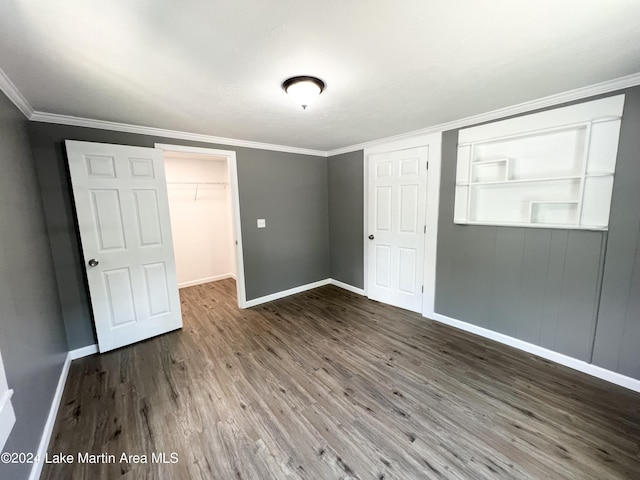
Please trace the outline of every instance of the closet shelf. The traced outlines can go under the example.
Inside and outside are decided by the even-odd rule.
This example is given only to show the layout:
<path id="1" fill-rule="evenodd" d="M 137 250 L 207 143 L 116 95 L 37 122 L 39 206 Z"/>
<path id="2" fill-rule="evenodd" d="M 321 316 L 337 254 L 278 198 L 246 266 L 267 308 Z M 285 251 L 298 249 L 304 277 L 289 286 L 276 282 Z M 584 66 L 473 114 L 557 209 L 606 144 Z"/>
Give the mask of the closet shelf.
<path id="1" fill-rule="evenodd" d="M 196 186 L 211 185 L 215 185 L 226 186 L 229 184 L 226 182 L 167 182 L 167 185 L 183 185 Z"/>
<path id="2" fill-rule="evenodd" d="M 201 188 L 206 187 L 210 187 L 221 186 L 225 188 L 230 184 L 227 182 L 167 182 L 167 186 L 174 186 L 183 187 L 194 188 L 194 196 L 193 200 L 196 201 L 198 198 L 198 194 Z"/>

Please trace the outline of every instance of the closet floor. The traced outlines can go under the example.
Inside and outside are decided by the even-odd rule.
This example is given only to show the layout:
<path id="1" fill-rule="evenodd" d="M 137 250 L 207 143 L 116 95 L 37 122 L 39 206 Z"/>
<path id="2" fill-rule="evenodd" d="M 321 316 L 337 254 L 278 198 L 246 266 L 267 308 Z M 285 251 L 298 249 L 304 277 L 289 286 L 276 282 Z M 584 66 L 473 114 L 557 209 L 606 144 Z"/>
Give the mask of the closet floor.
<path id="1" fill-rule="evenodd" d="M 73 463 L 44 465 L 42 479 L 312 479 L 497 479 L 529 478 L 640 479 L 640 395 L 528 354 L 330 286 L 320 288 L 246 310 L 237 309 L 233 279 L 181 289 L 184 329 L 115 351 L 76 360 L 72 364 L 48 452 L 48 461 L 58 454 L 71 454 Z"/>

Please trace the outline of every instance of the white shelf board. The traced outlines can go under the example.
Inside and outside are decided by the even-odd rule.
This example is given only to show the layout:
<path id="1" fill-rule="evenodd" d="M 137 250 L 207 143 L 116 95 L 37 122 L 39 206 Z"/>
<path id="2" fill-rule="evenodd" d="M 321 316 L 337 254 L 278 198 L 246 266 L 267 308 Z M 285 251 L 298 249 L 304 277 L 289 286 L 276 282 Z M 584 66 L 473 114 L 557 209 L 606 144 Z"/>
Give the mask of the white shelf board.
<path id="1" fill-rule="evenodd" d="M 533 183 L 547 182 L 558 181 L 565 181 L 580 180 L 582 176 L 568 176 L 564 177 L 552 177 L 548 178 L 526 179 L 499 180 L 495 181 L 481 182 L 471 182 L 467 185 L 473 186 L 498 185 L 510 184 Z M 460 186 L 468 184 L 466 184 L 456 184 Z"/>
<path id="2" fill-rule="evenodd" d="M 577 201 L 570 201 L 572 200 L 566 201 L 561 201 L 563 200 L 557 201 L 548 201 L 544 200 L 536 201 L 538 200 L 535 200 L 531 201 L 531 204 L 564 204 L 562 205 L 569 204 L 579 204 L 580 202 L 576 200 Z"/>
<path id="3" fill-rule="evenodd" d="M 507 163 L 509 159 L 510 158 L 502 158 L 498 159 L 486 160 L 477 161 L 473 161 L 471 164 L 472 166 L 479 165 L 484 165 L 498 163 Z"/>
<path id="4" fill-rule="evenodd" d="M 530 202 L 529 217 L 530 224 L 541 224 L 578 225 L 578 213 L 580 206 L 580 201 L 555 201 L 535 200 Z M 557 221 L 549 219 L 555 216 L 561 220 Z"/>
<path id="5" fill-rule="evenodd" d="M 607 231 L 608 227 L 598 226 L 581 225 L 571 224 L 546 224 L 510 222 L 494 222 L 486 221 L 488 222 L 472 221 L 454 221 L 454 223 L 458 225 L 496 226 L 529 228 L 567 229 L 574 229 L 600 231 Z"/>
<path id="6" fill-rule="evenodd" d="M 614 172 L 593 172 L 589 173 L 586 173 L 585 176 L 588 177 L 600 177 L 613 176 L 614 174 Z"/>

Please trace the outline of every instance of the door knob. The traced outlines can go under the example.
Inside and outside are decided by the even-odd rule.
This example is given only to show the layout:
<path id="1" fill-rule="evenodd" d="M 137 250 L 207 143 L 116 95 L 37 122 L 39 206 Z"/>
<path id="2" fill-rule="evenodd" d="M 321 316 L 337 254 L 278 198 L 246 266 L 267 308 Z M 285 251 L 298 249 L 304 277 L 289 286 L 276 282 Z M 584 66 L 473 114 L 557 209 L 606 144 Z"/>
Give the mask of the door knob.
<path id="1" fill-rule="evenodd" d="M 367 237 L 371 240 L 373 240 L 374 239 L 374 235 L 370 235 Z"/>
<path id="2" fill-rule="evenodd" d="M 99 263 L 100 262 L 95 259 L 91 259 L 88 261 L 88 265 L 91 267 L 96 267 Z"/>

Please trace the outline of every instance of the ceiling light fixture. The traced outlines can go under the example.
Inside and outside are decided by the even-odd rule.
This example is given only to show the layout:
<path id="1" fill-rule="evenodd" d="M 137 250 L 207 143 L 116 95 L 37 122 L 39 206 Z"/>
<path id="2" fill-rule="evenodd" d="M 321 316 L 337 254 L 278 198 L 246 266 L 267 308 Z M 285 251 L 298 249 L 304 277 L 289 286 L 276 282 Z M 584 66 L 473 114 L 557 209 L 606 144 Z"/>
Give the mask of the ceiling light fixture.
<path id="1" fill-rule="evenodd" d="M 309 105 L 314 102 L 326 86 L 323 81 L 315 77 L 309 76 L 297 76 L 285 80 L 282 85 L 283 90 L 288 94 L 293 101 L 302 106 L 304 110 Z"/>

